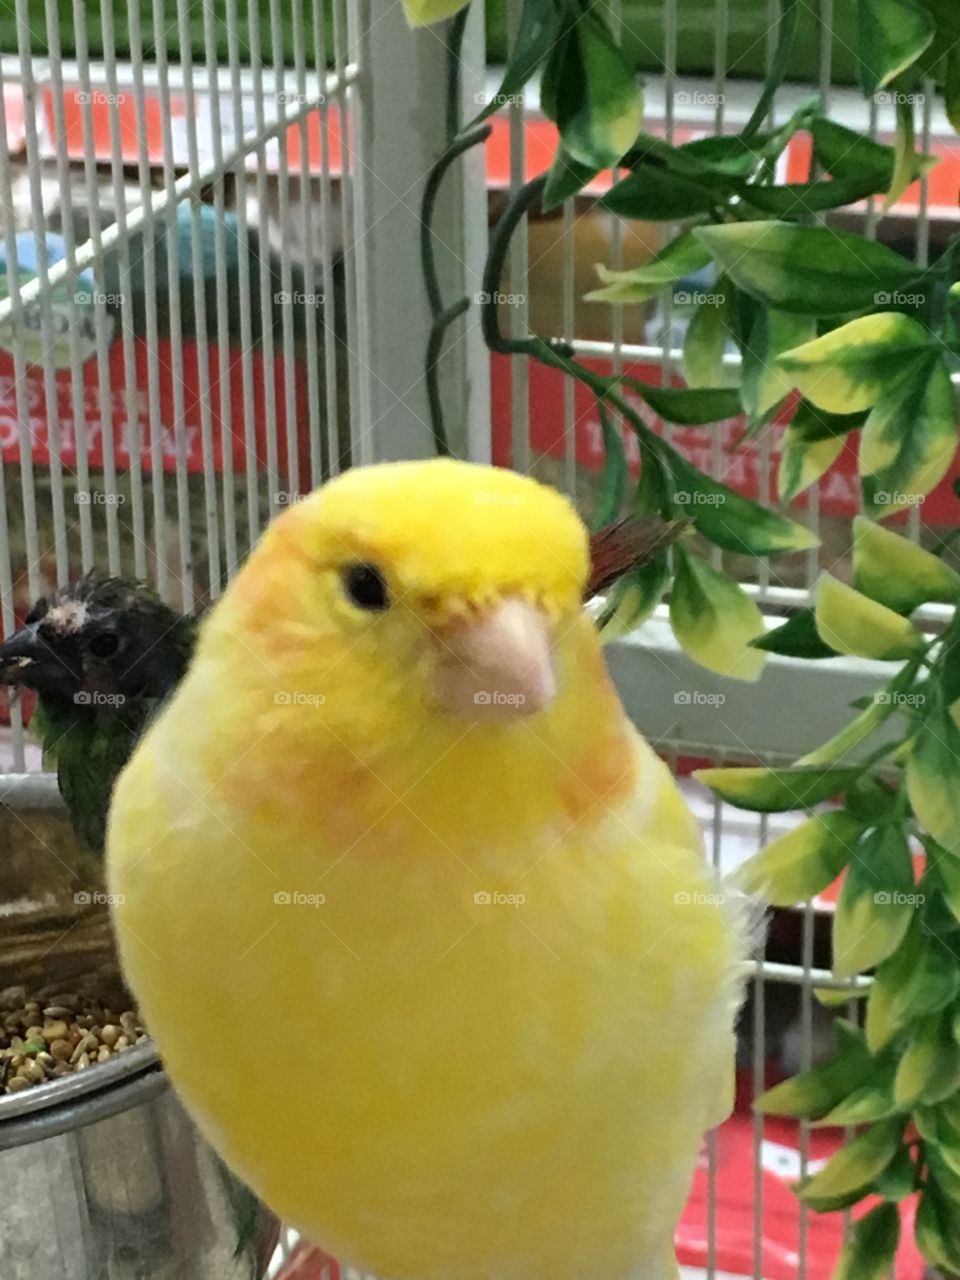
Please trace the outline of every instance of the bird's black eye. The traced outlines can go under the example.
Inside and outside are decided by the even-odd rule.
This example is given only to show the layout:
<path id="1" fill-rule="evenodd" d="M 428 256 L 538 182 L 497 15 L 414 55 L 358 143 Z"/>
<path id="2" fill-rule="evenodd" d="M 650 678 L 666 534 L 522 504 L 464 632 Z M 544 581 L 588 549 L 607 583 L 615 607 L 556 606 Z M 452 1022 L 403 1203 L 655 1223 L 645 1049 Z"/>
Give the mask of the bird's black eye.
<path id="1" fill-rule="evenodd" d="M 377 611 L 385 609 L 389 602 L 388 588 L 382 574 L 376 566 L 368 563 L 353 564 L 345 569 L 343 575 L 344 589 L 349 600 L 356 606 L 366 610 Z"/>
<path id="2" fill-rule="evenodd" d="M 88 646 L 90 653 L 99 658 L 108 658 L 115 654 L 119 646 L 119 638 L 116 633 L 107 631 L 98 634 L 91 638 Z"/>

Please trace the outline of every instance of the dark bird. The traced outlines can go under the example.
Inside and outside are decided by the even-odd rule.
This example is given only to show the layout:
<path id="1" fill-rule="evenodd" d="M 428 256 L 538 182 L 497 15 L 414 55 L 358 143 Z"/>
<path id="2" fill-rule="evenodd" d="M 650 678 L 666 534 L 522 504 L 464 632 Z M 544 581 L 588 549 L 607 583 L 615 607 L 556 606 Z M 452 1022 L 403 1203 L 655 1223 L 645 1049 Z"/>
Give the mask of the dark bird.
<path id="1" fill-rule="evenodd" d="M 0 645 L 0 683 L 33 690 L 38 698 L 30 726 L 42 746 L 45 764 L 57 770 L 59 787 L 78 838 L 97 852 L 102 851 L 112 787 L 152 714 L 178 683 L 188 665 L 196 634 L 197 620 L 177 613 L 145 587 L 122 579 L 89 576 L 37 601 L 22 626 Z"/>

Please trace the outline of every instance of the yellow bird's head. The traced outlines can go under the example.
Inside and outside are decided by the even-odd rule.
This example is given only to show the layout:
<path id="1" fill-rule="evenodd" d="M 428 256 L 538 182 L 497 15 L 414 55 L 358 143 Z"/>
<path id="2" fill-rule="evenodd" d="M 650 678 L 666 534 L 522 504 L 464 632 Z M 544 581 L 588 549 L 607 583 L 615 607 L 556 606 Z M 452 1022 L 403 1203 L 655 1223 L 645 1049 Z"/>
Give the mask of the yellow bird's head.
<path id="1" fill-rule="evenodd" d="M 563 636 L 580 618 L 589 558 L 587 532 L 569 502 L 555 491 L 511 471 L 448 460 L 381 464 L 349 471 L 288 510 L 272 525 L 205 628 L 203 648 L 234 653 L 261 688 L 271 683 L 281 705 L 323 706 L 325 721 L 351 738 L 366 725 L 381 736 L 389 733 L 393 718 L 500 721 L 532 716 L 553 704 L 562 678 Z"/>

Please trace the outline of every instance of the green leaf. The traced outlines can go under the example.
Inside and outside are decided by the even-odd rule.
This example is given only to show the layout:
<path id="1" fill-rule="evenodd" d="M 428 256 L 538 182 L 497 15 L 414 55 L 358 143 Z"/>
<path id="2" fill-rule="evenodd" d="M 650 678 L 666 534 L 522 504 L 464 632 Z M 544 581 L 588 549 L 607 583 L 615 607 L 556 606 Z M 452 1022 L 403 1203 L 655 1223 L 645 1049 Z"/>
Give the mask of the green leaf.
<path id="1" fill-rule="evenodd" d="M 913 285 L 923 276 L 923 270 L 882 245 L 852 233 L 767 221 L 755 221 L 695 228 L 694 233 L 738 286 L 767 305 L 787 311 L 819 317 L 843 314 L 878 305 L 875 299 L 879 289 L 893 291 Z"/>
<path id="2" fill-rule="evenodd" d="M 542 198 L 542 207 L 545 212 L 549 212 L 580 191 L 594 178 L 599 171 L 596 166 L 579 164 L 570 157 L 561 144 L 559 143 L 549 170 Z"/>
<path id="3" fill-rule="evenodd" d="M 859 467 L 862 476 L 865 505 L 869 513 L 891 514 L 898 508 L 916 504 L 936 486 L 949 469 L 957 448 L 956 404 L 948 367 L 942 357 L 931 353 L 919 363 L 906 362 L 906 376 L 875 405 L 861 433 Z"/>
<path id="4" fill-rule="evenodd" d="M 776 45 L 765 80 L 763 89 L 751 115 L 742 132 L 743 139 L 751 139 L 759 132 L 773 103 L 777 90 L 782 83 L 789 67 L 799 13 L 799 0 L 782 0 L 780 11 Z"/>
<path id="5" fill-rule="evenodd" d="M 875 179 L 864 176 L 851 176 L 830 181 L 818 180 L 769 186 L 756 183 L 740 185 L 739 192 L 741 198 L 754 209 L 785 219 L 840 208 L 884 191 L 885 187 Z"/>
<path id="6" fill-rule="evenodd" d="M 900 1236 L 900 1216 L 895 1204 L 884 1203 L 876 1207 L 855 1223 L 845 1242 L 836 1268 L 831 1280 L 886 1280 L 892 1271 Z"/>
<path id="7" fill-rule="evenodd" d="M 917 1191 L 917 1168 L 908 1147 L 903 1146 L 887 1168 L 873 1183 L 873 1190 L 887 1201 L 899 1203 Z"/>
<path id="8" fill-rule="evenodd" d="M 890 1119 L 875 1124 L 851 1140 L 837 1152 L 819 1172 L 801 1183 L 798 1190 L 799 1198 L 811 1207 L 816 1207 L 817 1202 L 855 1195 L 857 1199 L 886 1168 L 891 1163 L 900 1146 L 904 1128 L 903 1119 Z"/>
<path id="9" fill-rule="evenodd" d="M 739 392 L 732 388 L 672 388 L 649 385 L 634 379 L 623 379 L 640 394 L 653 410 L 666 421 L 682 425 L 698 425 L 715 423 L 738 417 L 743 412 Z"/>
<path id="10" fill-rule="evenodd" d="M 433 24 L 452 16 L 465 6 L 468 0 L 403 0 L 403 7 L 408 25 L 413 29 Z"/>
<path id="11" fill-rule="evenodd" d="M 815 815 L 772 842 L 744 863 L 732 877 L 733 883 L 745 893 L 759 896 L 774 906 L 791 906 L 814 897 L 834 881 L 852 857 L 855 846 L 864 825 L 841 809 Z M 706 770 L 696 776 L 726 797 L 725 791 L 707 776 L 712 773 L 733 771 Z M 743 807 L 756 808 L 755 803 Z"/>
<path id="12" fill-rule="evenodd" d="M 875 182 L 878 191 L 889 189 L 895 166 L 895 150 L 823 116 L 813 121 L 811 128 L 814 158 L 823 170 L 836 178 L 851 177 L 865 177 Z"/>
<path id="13" fill-rule="evenodd" d="M 916 173 L 918 158 L 916 154 L 913 104 L 907 95 L 900 94 L 896 100 L 896 163 L 884 204 L 884 212 L 888 211 L 898 202 L 913 180 Z"/>
<path id="14" fill-rule="evenodd" d="M 589 9 L 578 18 L 567 46 L 559 81 L 563 90 L 556 95 L 557 123 L 565 150 L 578 163 L 600 169 L 615 165 L 636 139 L 642 123 L 642 96 L 633 69 L 594 9 Z"/>
<path id="15" fill-rule="evenodd" d="M 834 414 L 846 415 L 869 409 L 904 383 L 930 360 L 931 334 L 915 320 L 898 312 L 884 312 L 861 317 L 780 356 L 779 363 L 802 393 L 822 409 Z"/>
<path id="16" fill-rule="evenodd" d="M 931 847 L 931 841 L 927 840 L 924 844 L 928 855 L 928 862 L 935 867 L 935 874 L 944 900 L 955 918 L 960 922 L 960 860 L 945 850 L 935 841 L 935 854 Z"/>
<path id="17" fill-rule="evenodd" d="M 692 388 L 721 388 L 739 385 L 735 371 L 724 368 L 724 354 L 733 337 L 732 285 L 722 276 L 704 300 L 698 304 L 688 325 L 683 351 L 683 373 L 688 386 Z"/>
<path id="18" fill-rule="evenodd" d="M 619 579 L 608 594 L 604 610 L 597 622 L 602 640 L 605 644 L 632 632 L 652 613 L 659 603 L 670 577 L 666 552 L 661 552 L 645 564 L 630 571 Z"/>
<path id="19" fill-rule="evenodd" d="M 661 460 L 659 455 L 651 445 L 648 437 L 640 434 L 639 441 L 641 456 L 641 472 L 633 503 L 635 513 L 639 515 L 659 515 L 665 518 L 672 518 L 673 514 L 671 477 Z"/>
<path id="20" fill-rule="evenodd" d="M 815 616 L 818 631 L 825 643 L 839 653 L 882 661 L 892 661 L 909 658 L 927 646 L 923 633 L 907 619 L 827 574 L 822 574 L 815 592 Z"/>
<path id="21" fill-rule="evenodd" d="M 812 318 L 761 307 L 757 312 L 745 350 L 741 382 L 744 407 L 752 422 L 760 419 L 792 391 L 792 378 L 775 362 L 779 355 L 815 337 L 816 327 Z"/>
<path id="22" fill-rule="evenodd" d="M 794 615 L 780 626 L 769 631 L 763 636 L 752 642 L 754 647 L 786 656 L 819 659 L 835 657 L 837 653 L 824 643 L 817 630 L 813 610 L 805 608 Z"/>
<path id="23" fill-rule="evenodd" d="M 928 699 L 923 720 L 910 749 L 906 769 L 906 784 L 910 803 L 917 818 L 943 848 L 949 853 L 960 854 L 960 732 L 942 698 L 934 694 Z"/>
<path id="24" fill-rule="evenodd" d="M 914 1226 L 916 1244 L 925 1259 L 934 1266 L 954 1274 L 960 1270 L 960 1244 L 953 1223 L 955 1211 L 932 1179 L 928 1179 L 919 1203 Z"/>
<path id="25" fill-rule="evenodd" d="M 923 7 L 908 0 L 859 0 L 859 44 L 860 78 L 864 93 L 869 98 L 914 63 L 935 37 L 936 27 L 928 12 Z"/>
<path id="26" fill-rule="evenodd" d="M 876 828 L 866 833 L 857 846 L 842 887 L 837 905 L 833 929 L 834 972 L 840 976 L 850 976 L 873 968 L 889 957 L 900 944 L 910 925 L 918 900 L 909 845 L 904 828 L 890 825 Z"/>
<path id="27" fill-rule="evenodd" d="M 935 1015 L 923 1021 L 917 1028 L 913 1039 L 901 1057 L 894 1084 L 894 1098 L 900 1107 L 911 1107 L 920 1102 L 931 1105 L 955 1094 L 960 1082 L 960 1050 L 954 1037 L 950 1016 Z"/>
<path id="28" fill-rule="evenodd" d="M 831 1110 L 868 1081 L 874 1070 L 874 1060 L 866 1045 L 864 1033 L 853 1023 L 839 1017 L 833 1024 L 835 1051 L 830 1059 L 772 1087 L 755 1101 L 755 1110 L 761 1113 L 808 1119 L 818 1117 Z"/>
<path id="29" fill-rule="evenodd" d="M 559 38 L 563 29 L 562 9 L 554 0 L 523 0 L 517 32 L 512 44 L 507 64 L 497 93 L 477 116 L 469 127 L 475 126 L 496 112 L 504 102 L 519 95 Z"/>
<path id="30" fill-rule="evenodd" d="M 891 1062 L 874 1068 L 874 1080 L 852 1091 L 830 1111 L 815 1122 L 816 1127 L 843 1127 L 873 1123 L 890 1118 L 902 1110 L 896 1103 L 893 1096 L 893 1066 Z"/>
<path id="31" fill-rule="evenodd" d="M 779 812 L 812 807 L 841 793 L 854 783 L 862 772 L 860 767 L 803 768 L 774 769 L 762 767 L 700 769 L 694 776 L 709 786 L 723 799 L 741 808 L 761 812 Z M 824 822 L 831 815 L 819 815 Z"/>
<path id="32" fill-rule="evenodd" d="M 955 131 L 960 132 L 960 48 L 953 44 L 947 51 L 945 62 L 945 75 L 943 87 L 945 109 L 949 120 Z"/>
<path id="33" fill-rule="evenodd" d="M 899 674 L 882 689 L 866 700 L 862 712 L 829 740 L 795 762 L 799 765 L 806 766 L 830 764 L 856 750 L 891 716 L 907 707 L 917 705 L 923 698 L 911 693 L 917 670 L 917 663 L 907 663 Z M 875 817 L 875 807 L 872 812 Z"/>
<path id="34" fill-rule="evenodd" d="M 711 255 L 697 241 L 691 232 L 686 232 L 670 243 L 649 262 L 627 270 L 615 271 L 601 265 L 596 268 L 604 287 L 585 294 L 585 300 L 624 303 L 643 301 L 660 293 L 668 286 L 708 265 Z"/>
<path id="35" fill-rule="evenodd" d="M 676 638 L 686 653 L 698 663 L 722 675 L 750 681 L 758 678 L 765 662 L 765 655 L 749 648 L 749 641 L 763 629 L 762 615 L 754 601 L 738 586 L 699 557 L 678 546 L 676 574 L 670 598 L 670 621 Z"/>
<path id="36" fill-rule="evenodd" d="M 604 467 L 598 492 L 592 530 L 597 531 L 617 519 L 622 510 L 628 477 L 628 466 L 622 435 L 612 420 L 603 400 L 598 398 L 597 407 L 603 435 L 605 454 Z"/>
<path id="37" fill-rule="evenodd" d="M 848 415 L 827 414 L 808 400 L 801 400 L 781 440 L 781 456 L 778 475 L 778 490 L 783 501 L 791 501 L 801 492 L 820 479 L 840 455 L 845 445 L 845 434 L 862 425 L 864 418 L 860 414 Z"/>
<path id="38" fill-rule="evenodd" d="M 692 520 L 698 531 L 718 546 L 747 555 L 760 555 L 806 550 L 818 544 L 816 534 L 804 526 L 743 496 L 701 472 L 662 439 L 657 446 L 661 459 L 670 472 L 674 490 L 673 503 Z"/>
<path id="39" fill-rule="evenodd" d="M 540 107 L 544 116 L 553 122 L 557 122 L 557 107 L 559 90 L 568 56 L 569 46 L 574 42 L 574 15 L 568 15 L 564 30 L 547 55 L 540 78 Z"/>
<path id="40" fill-rule="evenodd" d="M 621 217 L 658 221 L 682 219 L 709 212 L 716 206 L 716 198 L 704 185 L 661 167 L 650 164 L 640 164 L 628 175 L 615 184 L 600 202 L 602 207 Z"/>
<path id="41" fill-rule="evenodd" d="M 855 589 L 904 616 L 926 602 L 955 603 L 960 597 L 960 576 L 939 557 L 923 549 L 917 543 L 859 515 L 853 522 L 853 576 Z"/>
<path id="42" fill-rule="evenodd" d="M 960 987 L 960 969 L 956 958 L 946 946 L 926 928 L 916 912 L 904 939 L 898 949 L 876 969 L 867 1008 L 866 1027 L 868 1044 L 875 1053 L 883 1048 L 909 1024 L 941 1011 L 954 1000 Z"/>

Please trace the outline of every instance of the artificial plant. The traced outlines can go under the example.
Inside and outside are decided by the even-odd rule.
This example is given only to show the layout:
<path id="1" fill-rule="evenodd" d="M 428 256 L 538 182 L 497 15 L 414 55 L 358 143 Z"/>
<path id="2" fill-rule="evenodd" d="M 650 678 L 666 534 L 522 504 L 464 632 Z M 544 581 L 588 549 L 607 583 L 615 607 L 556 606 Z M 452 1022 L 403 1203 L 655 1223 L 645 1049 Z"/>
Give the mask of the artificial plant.
<path id="1" fill-rule="evenodd" d="M 877 1197 L 848 1234 L 835 1280 L 870 1280 L 890 1274 L 901 1228 L 897 1202 L 919 1191 L 916 1242 L 930 1263 L 960 1273 L 960 645 L 960 613 L 932 636 L 909 616 L 926 604 L 960 604 L 960 576 L 939 558 L 879 522 L 921 501 L 945 475 L 957 451 L 957 420 L 951 375 L 958 356 L 955 243 L 934 263 L 912 261 L 864 235 L 823 226 L 823 215 L 869 197 L 888 209 L 934 161 L 916 149 L 914 114 L 932 82 L 940 86 L 951 123 L 960 130 L 960 11 L 952 0 L 859 0 L 857 53 L 864 95 L 885 94 L 896 107 L 896 143 L 890 147 L 839 124 L 815 98 L 775 125 L 769 112 L 790 59 L 800 0 L 783 0 L 770 70 L 748 123 L 737 133 L 674 145 L 641 130 L 641 87 L 598 7 L 581 0 L 524 0 L 498 96 L 465 130 L 451 118 L 449 149 L 430 178 L 424 208 L 424 258 L 435 321 L 426 363 L 437 448 L 448 449 L 434 378 L 446 328 L 469 304 L 443 305 L 433 272 L 430 224 L 437 186 L 451 161 L 487 136 L 484 119 L 539 74 L 541 111 L 557 125 L 560 141 L 550 170 L 517 191 L 493 230 L 483 286 L 482 328 L 490 351 L 527 356 L 582 382 L 593 392 L 607 450 L 595 518 L 608 521 L 622 508 L 688 518 L 715 547 L 754 556 L 805 550 L 816 543 L 808 528 L 705 475 L 642 420 L 639 401 L 672 424 L 710 424 L 744 414 L 752 438 L 794 405 L 783 441 L 778 484 L 783 507 L 822 477 L 853 434 L 858 434 L 863 515 L 854 522 L 852 587 L 825 573 L 810 607 L 768 633 L 753 599 L 705 558 L 682 544 L 620 582 L 610 598 L 607 622 L 634 626 L 667 594 L 676 639 L 694 659 L 724 674 L 755 679 L 769 651 L 815 661 L 846 653 L 891 664 L 892 674 L 837 736 L 787 768 L 710 769 L 699 775 L 724 801 L 762 812 L 808 810 L 811 816 L 757 854 L 740 872 L 742 886 L 785 906 L 809 899 L 846 871 L 834 925 L 834 966 L 840 977 L 873 976 L 856 989 L 867 1005 L 862 1024 L 838 1019 L 833 1058 L 767 1092 L 760 1107 L 820 1124 L 856 1126 L 855 1136 L 798 1191 L 809 1209 L 832 1212 Z M 689 325 L 683 351 L 684 386 L 652 386 L 626 376 L 604 376 L 578 362 L 569 345 L 549 335 L 503 336 L 495 302 L 511 238 L 529 209 L 557 207 L 610 167 L 617 178 L 599 205 L 622 217 L 670 223 L 675 233 L 653 261 L 623 272 L 604 269 L 592 299 L 627 306 L 662 295 L 691 273 L 712 270 L 714 283 Z M 412 23 L 430 22 L 456 11 L 450 66 L 455 69 L 464 13 L 458 0 L 406 0 Z M 777 182 L 777 159 L 801 130 L 811 139 L 811 169 L 805 182 Z M 642 459 L 639 481 L 632 491 L 619 423 L 636 434 Z M 922 844 L 927 860 L 918 881 L 912 850 Z"/>

